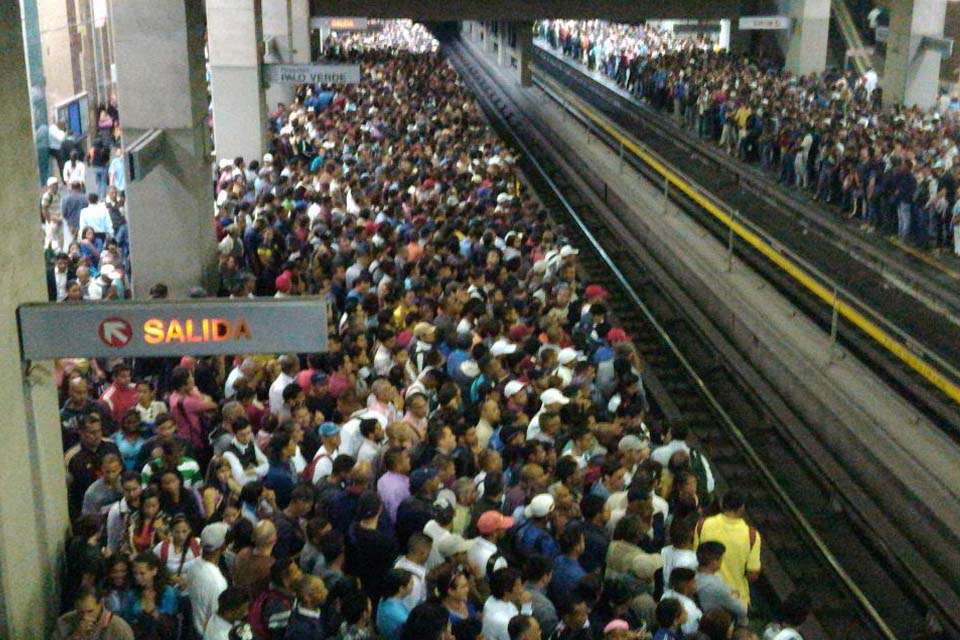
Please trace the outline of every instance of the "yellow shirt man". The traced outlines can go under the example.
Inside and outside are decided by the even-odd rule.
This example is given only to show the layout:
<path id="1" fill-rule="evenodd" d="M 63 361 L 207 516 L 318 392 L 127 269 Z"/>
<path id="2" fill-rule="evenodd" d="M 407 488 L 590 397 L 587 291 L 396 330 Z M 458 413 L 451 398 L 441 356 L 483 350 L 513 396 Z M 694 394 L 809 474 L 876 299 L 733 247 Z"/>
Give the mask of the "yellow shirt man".
<path id="1" fill-rule="evenodd" d="M 697 527 L 696 545 L 706 541 L 714 541 L 722 543 L 726 549 L 723 558 L 719 575 L 733 590 L 736 595 L 748 608 L 750 603 L 749 581 L 759 574 L 761 567 L 760 553 L 761 541 L 759 533 L 745 522 L 742 516 L 742 505 L 738 510 L 725 512 L 705 519 Z"/>

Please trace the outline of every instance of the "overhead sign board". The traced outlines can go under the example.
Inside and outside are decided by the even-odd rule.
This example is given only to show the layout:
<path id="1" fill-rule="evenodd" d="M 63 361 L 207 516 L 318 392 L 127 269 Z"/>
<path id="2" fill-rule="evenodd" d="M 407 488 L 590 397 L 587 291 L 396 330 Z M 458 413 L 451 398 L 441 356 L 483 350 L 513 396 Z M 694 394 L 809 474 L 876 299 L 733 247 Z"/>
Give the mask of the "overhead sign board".
<path id="1" fill-rule="evenodd" d="M 293 297 L 284 299 L 242 300 L 202 300 L 63 304 L 44 303 L 21 305 L 17 311 L 22 359 L 37 360 L 67 357 L 141 357 L 292 352 L 321 352 L 327 349 L 327 332 L 326 301 L 320 297 Z"/>
<path id="2" fill-rule="evenodd" d="M 301 64 L 263 64 L 264 77 L 268 82 L 282 84 L 356 84 L 360 82 L 360 66 L 356 64 L 323 64 L 319 65 Z"/>
<path id="3" fill-rule="evenodd" d="M 791 18 L 787 16 L 776 15 L 774 16 L 744 16 L 739 18 L 738 27 L 741 30 L 785 30 L 790 28 L 791 24 Z"/>
<path id="4" fill-rule="evenodd" d="M 369 27 L 369 22 L 367 18 L 363 17 L 328 17 L 316 17 L 310 18 L 309 26 L 313 29 L 321 29 L 329 31 L 366 31 Z"/>

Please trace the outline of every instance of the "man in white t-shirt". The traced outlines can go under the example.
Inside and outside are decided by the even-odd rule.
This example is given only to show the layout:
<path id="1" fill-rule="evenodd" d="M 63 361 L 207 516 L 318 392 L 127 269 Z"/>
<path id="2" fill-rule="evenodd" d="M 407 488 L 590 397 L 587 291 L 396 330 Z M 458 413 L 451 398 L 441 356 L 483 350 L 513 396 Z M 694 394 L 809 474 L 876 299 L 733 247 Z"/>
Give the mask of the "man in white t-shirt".
<path id="1" fill-rule="evenodd" d="M 297 357 L 291 354 L 285 354 L 280 356 L 278 360 L 281 368 L 281 372 L 271 385 L 269 389 L 269 410 L 274 416 L 279 416 L 284 406 L 283 397 L 283 391 L 290 384 L 296 382 L 295 377 L 299 370 L 299 363 Z"/>
<path id="2" fill-rule="evenodd" d="M 219 597 L 227 588 L 227 581 L 218 567 L 223 550 L 226 545 L 226 535 L 230 526 L 221 522 L 208 525 L 201 532 L 201 557 L 194 560 L 188 565 L 184 572 L 192 614 L 194 628 L 198 635 L 203 635 L 208 623 L 214 616 L 217 610 Z"/>

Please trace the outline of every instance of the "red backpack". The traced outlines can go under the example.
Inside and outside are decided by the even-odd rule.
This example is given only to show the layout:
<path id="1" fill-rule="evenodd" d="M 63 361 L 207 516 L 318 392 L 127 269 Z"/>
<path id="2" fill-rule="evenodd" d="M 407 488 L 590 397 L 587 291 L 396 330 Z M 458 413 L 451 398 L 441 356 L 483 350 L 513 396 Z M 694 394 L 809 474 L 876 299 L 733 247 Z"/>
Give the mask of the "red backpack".
<path id="1" fill-rule="evenodd" d="M 288 610 L 292 605 L 291 599 L 281 592 L 271 589 L 267 589 L 256 598 L 251 605 L 248 612 L 248 621 L 256 637 L 265 639 L 270 637 L 268 626 L 269 621 L 264 619 L 263 611 L 265 606 L 269 601 L 276 600 L 282 601 Z"/>
<path id="2" fill-rule="evenodd" d="M 330 457 L 330 454 L 322 446 L 311 461 L 301 473 L 301 480 L 308 483 L 313 484 L 313 478 L 315 471 L 317 465 L 321 459 Z"/>

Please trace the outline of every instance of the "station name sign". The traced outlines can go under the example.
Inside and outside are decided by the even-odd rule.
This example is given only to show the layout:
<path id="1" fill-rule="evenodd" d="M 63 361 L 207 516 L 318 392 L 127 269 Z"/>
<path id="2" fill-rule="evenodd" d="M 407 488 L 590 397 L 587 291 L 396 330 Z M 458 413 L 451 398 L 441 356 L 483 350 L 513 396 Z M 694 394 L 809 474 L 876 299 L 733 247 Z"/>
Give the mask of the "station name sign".
<path id="1" fill-rule="evenodd" d="M 68 357 L 143 357 L 291 352 L 321 352 L 327 349 L 326 301 L 319 297 L 299 297 L 295 298 L 253 300 L 202 300 L 64 304 L 27 304 L 17 309 L 22 359 L 36 360 Z"/>
<path id="2" fill-rule="evenodd" d="M 356 84 L 360 82 L 360 66 L 356 64 L 323 64 L 319 65 L 301 64 L 263 64 L 264 79 L 270 83 L 283 84 Z"/>
<path id="3" fill-rule="evenodd" d="M 738 25 L 738 30 L 786 30 L 791 28 L 791 18 L 787 16 L 777 15 L 772 16 L 744 16 L 739 18 Z"/>
<path id="4" fill-rule="evenodd" d="M 369 29 L 370 25 L 368 19 L 364 17 L 312 17 L 309 22 L 311 29 L 322 29 L 330 31 L 364 31 Z"/>

